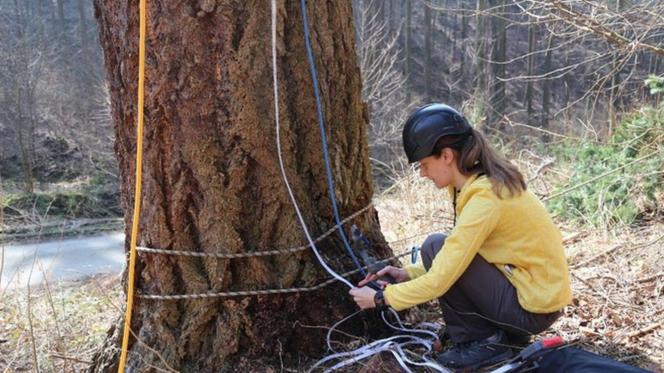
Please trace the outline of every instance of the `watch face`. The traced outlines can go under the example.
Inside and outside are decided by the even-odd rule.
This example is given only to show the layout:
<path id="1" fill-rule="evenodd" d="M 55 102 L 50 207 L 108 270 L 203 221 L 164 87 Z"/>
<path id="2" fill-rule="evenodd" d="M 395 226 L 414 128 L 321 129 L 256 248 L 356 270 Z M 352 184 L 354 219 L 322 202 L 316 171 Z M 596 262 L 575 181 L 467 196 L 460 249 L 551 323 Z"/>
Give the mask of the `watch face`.
<path id="1" fill-rule="evenodd" d="M 378 291 L 375 293 L 374 300 L 374 301 L 377 306 L 381 306 L 384 305 L 384 298 L 383 293 L 382 291 Z"/>

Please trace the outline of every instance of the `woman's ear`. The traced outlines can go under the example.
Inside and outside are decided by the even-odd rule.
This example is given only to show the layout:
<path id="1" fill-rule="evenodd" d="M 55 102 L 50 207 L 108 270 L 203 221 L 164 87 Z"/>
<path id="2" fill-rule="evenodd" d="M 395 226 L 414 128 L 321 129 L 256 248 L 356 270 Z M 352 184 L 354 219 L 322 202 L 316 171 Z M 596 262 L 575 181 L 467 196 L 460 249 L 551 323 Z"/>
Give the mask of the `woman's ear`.
<path id="1" fill-rule="evenodd" d="M 442 155 L 443 159 L 447 165 L 451 165 L 453 163 L 454 159 L 454 151 L 450 148 L 444 148 L 442 152 Z"/>

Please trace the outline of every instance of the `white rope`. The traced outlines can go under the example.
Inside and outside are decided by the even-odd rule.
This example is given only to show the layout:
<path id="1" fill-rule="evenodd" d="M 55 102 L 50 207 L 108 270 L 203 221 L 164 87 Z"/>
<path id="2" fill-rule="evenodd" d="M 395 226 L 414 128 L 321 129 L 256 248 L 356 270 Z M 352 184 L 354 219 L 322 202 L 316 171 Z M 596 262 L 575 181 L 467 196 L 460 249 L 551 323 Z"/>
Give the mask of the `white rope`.
<path id="1" fill-rule="evenodd" d="M 276 0 L 271 0 L 272 42 L 272 54 L 273 76 L 274 102 L 276 134 L 277 150 L 280 168 L 283 178 L 300 223 L 307 239 L 313 251 L 320 263 L 325 269 L 329 273 L 350 288 L 354 287 L 349 281 L 342 277 L 326 264 L 319 252 L 310 234 L 293 193 L 286 174 L 281 148 L 280 139 L 280 123 L 278 91 L 276 41 L 276 25 L 277 21 L 276 6 Z"/>
<path id="2" fill-rule="evenodd" d="M 316 362 L 309 370 L 309 373 L 324 364 L 337 359 L 345 359 L 326 369 L 325 372 L 330 372 L 351 365 L 374 355 L 384 352 L 388 352 L 392 354 L 400 365 L 407 371 L 410 371 L 408 365 L 423 367 L 427 367 L 436 371 L 446 373 L 450 371 L 424 356 L 420 357 L 421 361 L 415 361 L 409 358 L 405 352 L 411 352 L 404 349 L 408 346 L 418 346 L 422 347 L 430 354 L 433 350 L 433 343 L 438 340 L 437 334 L 429 330 L 411 329 L 405 327 L 397 314 L 393 309 L 388 310 L 395 317 L 398 326 L 392 325 L 385 316 L 385 312 L 382 312 L 382 317 L 385 323 L 391 328 L 409 334 L 401 334 L 386 338 L 374 341 L 366 345 L 351 351 L 343 352 L 337 352 L 332 348 L 330 337 L 333 331 L 341 324 L 357 314 L 358 312 L 353 313 L 334 325 L 328 332 L 327 342 L 328 346 L 333 353 Z M 428 335 L 429 338 L 424 338 L 413 335 L 418 333 Z M 432 328 L 433 324 L 427 326 Z"/>
<path id="3" fill-rule="evenodd" d="M 358 310 L 334 324 L 328 331 L 326 338 L 326 342 L 329 350 L 333 352 L 333 353 L 337 353 L 337 351 L 332 347 L 331 338 L 332 332 L 333 332 L 342 324 L 362 311 L 363 310 Z"/>
<path id="4" fill-rule="evenodd" d="M 389 307 L 388 311 L 394 316 L 397 321 L 398 327 L 395 326 L 388 322 L 385 316 L 385 312 L 381 312 L 381 317 L 386 324 L 391 328 L 397 331 L 408 333 L 419 333 L 428 335 L 433 338 L 433 341 L 438 340 L 438 335 L 434 332 L 428 330 L 414 329 L 410 329 L 405 327 L 401 321 L 396 311 Z"/>
<path id="5" fill-rule="evenodd" d="M 388 322 L 383 313 L 383 320 L 393 329 L 413 333 L 423 333 L 433 337 L 433 340 L 426 339 L 411 335 L 398 335 L 375 341 L 353 351 L 347 352 L 335 353 L 320 360 L 310 368 L 310 371 L 329 361 L 343 357 L 350 357 L 325 370 L 325 372 L 330 372 L 355 363 L 361 360 L 385 351 L 392 354 L 402 368 L 408 372 L 412 372 L 407 364 L 419 366 L 427 366 L 440 372 L 449 372 L 426 358 L 423 363 L 412 361 L 406 356 L 402 346 L 415 344 L 422 345 L 430 352 L 434 341 L 438 339 L 436 334 L 429 331 L 408 329 L 404 327 L 396 312 L 392 311 L 396 317 L 399 327 L 395 327 Z M 326 271 L 350 288 L 355 288 L 350 282 L 338 274 L 327 265 L 317 249 L 298 206 L 286 174 L 281 148 L 280 139 L 279 105 L 276 50 L 276 29 L 277 17 L 276 0 L 271 0 L 271 27 L 274 103 L 277 151 L 281 173 L 297 215 L 298 219 L 316 257 Z M 357 313 L 357 312 L 334 324 L 333 329 Z M 330 340 L 332 328 L 328 334 L 328 348 L 333 351 Z M 397 340 L 406 340 L 401 343 Z"/>

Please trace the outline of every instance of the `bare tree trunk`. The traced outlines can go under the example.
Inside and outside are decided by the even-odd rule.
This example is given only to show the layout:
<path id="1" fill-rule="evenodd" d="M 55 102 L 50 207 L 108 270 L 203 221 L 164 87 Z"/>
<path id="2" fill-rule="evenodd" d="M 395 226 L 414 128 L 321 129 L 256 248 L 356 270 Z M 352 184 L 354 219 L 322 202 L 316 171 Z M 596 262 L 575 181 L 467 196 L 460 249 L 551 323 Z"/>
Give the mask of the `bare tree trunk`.
<path id="1" fill-rule="evenodd" d="M 574 74 L 568 73 L 564 77 L 565 88 L 563 106 L 567 107 L 571 99 L 575 89 L 576 83 L 576 78 Z M 564 62 L 565 66 L 571 66 L 573 60 L 570 53 L 566 53 Z"/>
<path id="2" fill-rule="evenodd" d="M 405 69 L 404 73 L 406 77 L 406 90 L 407 88 L 406 102 L 410 103 L 411 99 L 412 83 L 412 79 L 411 75 L 412 71 L 411 66 L 412 66 L 411 57 L 411 33 L 412 11 L 412 0 L 405 0 L 406 12 L 405 37 L 404 50 L 405 48 Z"/>
<path id="3" fill-rule="evenodd" d="M 389 4 L 388 8 L 387 17 L 388 32 L 392 32 L 396 28 L 394 26 L 396 18 L 395 11 L 394 0 L 389 0 Z"/>
<path id="4" fill-rule="evenodd" d="M 506 47 L 506 33 L 507 23 L 505 19 L 506 15 L 506 8 L 507 4 L 506 0 L 499 0 L 490 2 L 494 14 L 492 18 L 492 37 L 493 41 L 491 55 L 492 73 L 493 77 L 491 86 L 490 109 L 488 114 L 489 120 L 487 124 L 492 127 L 499 128 L 506 108 L 505 84 L 504 80 L 505 76 Z"/>
<path id="5" fill-rule="evenodd" d="M 64 0 L 57 0 L 58 23 L 59 32 L 62 38 L 65 34 L 65 25 L 64 4 Z"/>
<path id="6" fill-rule="evenodd" d="M 140 244 L 151 247 L 208 252 L 236 253 L 293 247 L 306 243 L 279 172 L 274 125 L 270 43 L 270 6 L 266 1 L 199 3 L 149 0 L 143 209 L 140 219 Z M 304 325 L 329 325 L 355 309 L 345 287 L 337 283 L 318 291 L 294 294 L 178 301 L 137 300 L 131 325 L 142 344 L 132 338 L 127 371 L 152 371 L 151 366 L 189 372 L 236 371 L 265 371 L 267 366 L 318 354 L 323 350 L 325 330 L 300 327 Z M 308 12 L 320 83 L 337 196 L 342 216 L 347 216 L 368 204 L 373 196 L 367 139 L 368 110 L 361 99 L 361 83 L 355 55 L 350 1 L 333 1 Z M 279 1 L 278 54 L 282 144 L 287 173 L 304 216 L 314 236 L 318 236 L 335 224 L 328 194 L 311 80 L 306 60 L 299 1 Z M 143 254 L 138 257 L 136 290 L 141 294 L 186 294 L 310 286 L 329 278 L 309 250 L 293 254 L 228 260 Z M 131 206 L 134 181 L 137 68 L 138 9 L 136 0 L 94 0 L 110 87 L 123 205 Z M 109 337 L 89 370 L 95 373 L 116 371 L 120 325 L 109 331 Z M 321 242 L 319 247 L 331 266 L 341 272 L 353 268 L 336 235 Z M 354 220 L 376 244 L 377 257 L 391 254 L 381 235 L 374 210 Z M 129 224 L 130 212 L 127 208 L 125 218 Z"/>
<path id="7" fill-rule="evenodd" d="M 487 7 L 487 0 L 477 0 L 476 5 L 476 23 L 475 46 L 475 90 L 476 94 L 481 94 L 486 91 L 487 86 L 487 82 L 485 62 L 486 57 L 485 48 L 485 33 L 486 35 L 485 17 L 484 13 Z"/>
<path id="8" fill-rule="evenodd" d="M 432 24 L 431 9 L 424 3 L 424 17 L 425 31 L 424 64 L 425 95 L 427 100 L 431 100 L 432 96 L 431 87 L 432 49 Z"/>
<path id="9" fill-rule="evenodd" d="M 28 193 L 34 193 L 33 160 L 33 147 L 30 143 L 31 139 L 34 143 L 33 133 L 25 122 L 25 116 L 23 110 L 23 103 L 25 95 L 23 93 L 23 87 L 16 86 L 16 115 L 15 128 L 21 156 L 21 163 L 24 180 L 24 191 Z M 25 126 L 28 128 L 27 134 Z"/>
<path id="10" fill-rule="evenodd" d="M 452 55 L 451 62 L 452 64 L 458 60 L 458 54 L 460 50 L 458 42 L 459 40 L 460 27 L 457 25 L 459 24 L 458 19 L 458 12 L 455 12 L 452 16 L 453 21 L 452 22 L 452 37 L 453 41 L 451 47 L 452 45 Z M 456 7 L 456 1 L 454 5 Z"/>
<path id="11" fill-rule="evenodd" d="M 460 0 L 462 10 L 461 15 L 462 19 L 461 34 L 461 44 L 464 47 L 460 47 L 460 65 L 459 78 L 462 82 L 464 81 L 466 69 L 465 68 L 465 46 L 467 34 L 468 24 L 468 16 L 465 11 L 466 9 L 466 1 Z"/>
<path id="12" fill-rule="evenodd" d="M 536 25 L 534 24 L 535 20 L 531 18 L 528 27 L 528 43 L 527 76 L 533 76 L 534 72 L 535 63 L 535 59 L 536 37 L 535 38 Z M 524 100 L 524 106 L 526 107 L 527 117 L 529 123 L 531 119 L 533 114 L 532 98 L 533 100 L 533 83 L 532 79 L 527 79 Z"/>
<path id="13" fill-rule="evenodd" d="M 79 16 L 79 34 L 81 43 L 82 55 L 87 57 L 87 46 L 88 45 L 87 38 L 87 31 L 86 33 L 87 28 L 85 14 L 84 0 L 77 0 L 77 4 Z"/>
<path id="14" fill-rule="evenodd" d="M 608 136 L 611 136 L 613 129 L 618 126 L 617 112 L 619 104 L 619 87 L 621 83 L 620 72 L 620 54 L 614 54 L 611 66 L 611 83 L 608 106 L 609 108 L 609 131 Z M 621 9 L 621 0 L 616 0 L 615 5 L 615 10 L 619 13 Z"/>
<path id="15" fill-rule="evenodd" d="M 547 128 L 549 123 L 549 116 L 551 96 L 551 79 L 552 78 L 548 77 L 543 79 L 542 96 L 542 108 L 540 126 L 542 128 Z M 546 49 L 545 58 L 543 69 L 543 74 L 549 73 L 552 69 L 552 47 L 554 35 L 553 33 L 549 35 Z M 548 136 L 543 133 L 542 138 L 544 141 L 548 141 Z"/>

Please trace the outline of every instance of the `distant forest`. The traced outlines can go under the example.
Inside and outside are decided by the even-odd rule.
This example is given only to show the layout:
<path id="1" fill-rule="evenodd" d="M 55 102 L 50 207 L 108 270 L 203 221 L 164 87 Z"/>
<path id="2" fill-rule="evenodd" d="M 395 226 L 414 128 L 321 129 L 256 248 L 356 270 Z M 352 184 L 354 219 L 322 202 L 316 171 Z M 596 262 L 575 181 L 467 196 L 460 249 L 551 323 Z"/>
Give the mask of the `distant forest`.
<path id="1" fill-rule="evenodd" d="M 484 131 L 498 138 L 508 139 L 516 137 L 545 143 L 566 136 L 582 137 L 594 142 L 607 137 L 617 125 L 622 114 L 658 98 L 649 94 L 643 82 L 650 75 L 663 75 L 664 68 L 664 3 L 660 1 L 614 1 L 400 0 L 353 0 L 356 48 L 364 83 L 363 94 L 371 110 L 370 144 L 375 161 L 392 163 L 399 159 L 400 131 L 403 118 L 414 107 L 432 101 L 445 102 L 460 108 Z M 14 188 L 29 192 L 45 188 L 42 184 L 93 176 L 113 181 L 116 177 L 109 99 L 92 0 L 0 0 L 0 181 L 15 181 Z M 310 7 L 326 6 L 325 0 L 309 0 Z M 198 2 L 191 2 L 192 17 L 197 13 Z"/>
<path id="2" fill-rule="evenodd" d="M 618 124 L 621 114 L 659 99 L 650 95 L 644 81 L 651 74 L 664 74 L 664 1 L 551 1 L 485 0 L 469 1 L 447 0 L 354 0 L 357 45 L 364 81 L 364 93 L 371 106 L 373 148 L 391 149 L 399 145 L 402 119 L 415 106 L 432 101 L 443 101 L 460 108 L 487 132 L 508 140 L 514 135 L 526 135 L 536 141 L 550 141 L 567 136 L 580 136 L 594 142 L 606 138 Z"/>

